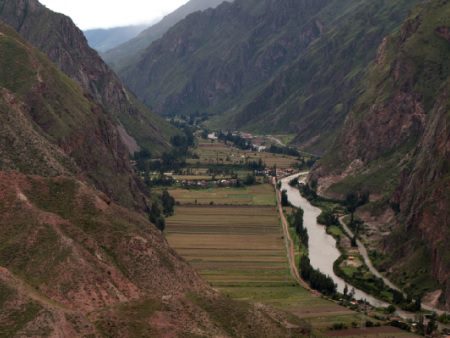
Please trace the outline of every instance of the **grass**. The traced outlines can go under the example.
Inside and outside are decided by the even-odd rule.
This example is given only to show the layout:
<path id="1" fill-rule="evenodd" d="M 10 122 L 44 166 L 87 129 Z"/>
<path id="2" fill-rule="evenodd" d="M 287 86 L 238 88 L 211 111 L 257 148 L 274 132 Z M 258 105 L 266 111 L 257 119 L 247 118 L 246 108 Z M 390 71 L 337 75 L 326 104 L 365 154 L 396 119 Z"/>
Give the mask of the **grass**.
<path id="1" fill-rule="evenodd" d="M 120 322 L 114 322 L 104 318 L 100 318 L 96 323 L 97 328 L 105 337 L 115 337 L 120 336 L 126 332 L 127 334 L 133 337 L 157 337 L 157 332 L 150 327 L 148 320 L 156 311 L 160 311 L 163 307 L 160 301 L 158 301 L 151 299 L 146 299 L 138 301 L 121 304 L 111 309 L 120 319 Z"/>
<path id="2" fill-rule="evenodd" d="M 240 188 L 221 188 L 199 189 L 174 189 L 170 190 L 171 195 L 181 204 L 198 204 L 203 205 L 212 203 L 223 205 L 254 205 L 261 206 L 268 205 L 272 206 L 276 203 L 274 191 L 272 185 L 267 184 L 258 185 Z"/>

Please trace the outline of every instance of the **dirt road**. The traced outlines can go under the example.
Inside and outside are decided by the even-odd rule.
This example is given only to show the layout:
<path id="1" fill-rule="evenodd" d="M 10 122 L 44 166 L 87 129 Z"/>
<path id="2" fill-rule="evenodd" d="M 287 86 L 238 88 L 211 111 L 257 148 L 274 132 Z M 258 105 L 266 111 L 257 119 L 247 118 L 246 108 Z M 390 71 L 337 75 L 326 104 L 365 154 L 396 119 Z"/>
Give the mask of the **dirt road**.
<path id="1" fill-rule="evenodd" d="M 289 225 L 287 220 L 284 214 L 283 209 L 281 202 L 281 193 L 276 187 L 276 180 L 274 177 L 273 181 L 276 192 L 278 209 L 282 225 L 284 237 L 288 258 L 289 265 L 291 274 L 294 278 L 301 286 L 315 294 L 317 294 L 316 290 L 312 290 L 309 286 L 300 276 L 295 257 L 295 252 L 294 241 L 293 241 L 289 231 Z"/>

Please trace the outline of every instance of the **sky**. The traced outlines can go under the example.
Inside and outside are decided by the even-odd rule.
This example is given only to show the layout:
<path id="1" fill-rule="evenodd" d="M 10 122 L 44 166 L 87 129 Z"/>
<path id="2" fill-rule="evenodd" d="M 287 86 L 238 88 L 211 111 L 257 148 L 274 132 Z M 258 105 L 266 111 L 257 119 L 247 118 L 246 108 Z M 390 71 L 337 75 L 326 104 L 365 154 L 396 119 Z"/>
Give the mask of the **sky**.
<path id="1" fill-rule="evenodd" d="M 160 19 L 165 15 L 173 11 L 189 0 L 90 0 L 40 0 L 40 2 L 50 9 L 57 12 L 70 16 L 79 27 L 84 30 L 95 28 L 107 28 L 147 23 L 152 23 Z"/>

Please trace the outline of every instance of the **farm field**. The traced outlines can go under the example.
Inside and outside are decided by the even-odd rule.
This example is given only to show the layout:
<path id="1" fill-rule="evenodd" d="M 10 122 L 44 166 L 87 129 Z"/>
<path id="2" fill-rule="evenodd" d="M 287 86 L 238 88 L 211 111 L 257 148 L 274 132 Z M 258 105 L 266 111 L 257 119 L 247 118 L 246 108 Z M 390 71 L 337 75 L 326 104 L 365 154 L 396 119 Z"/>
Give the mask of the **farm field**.
<path id="1" fill-rule="evenodd" d="M 227 165 L 242 165 L 250 161 L 259 161 L 260 158 L 268 167 L 272 167 L 275 165 L 281 169 L 291 168 L 296 162 L 296 158 L 291 156 L 278 154 L 273 154 L 265 152 L 254 152 L 241 150 L 218 141 L 213 142 L 199 139 L 197 148 L 195 150 L 195 154 L 200 158 L 196 159 L 189 159 L 187 162 L 191 165 L 210 165 L 214 164 Z"/>
<path id="2" fill-rule="evenodd" d="M 206 205 L 212 203 L 220 205 L 237 205 L 274 206 L 276 202 L 273 185 L 265 184 L 239 188 L 221 188 L 199 189 L 171 189 L 170 193 L 181 205 L 190 204 L 195 204 Z"/>
<path id="3" fill-rule="evenodd" d="M 195 267 L 200 274 L 214 287 L 235 299 L 264 303 L 289 312 L 306 321 L 322 336 L 338 334 L 343 337 L 363 336 L 372 337 L 405 337 L 412 336 L 390 327 L 375 331 L 361 330 L 356 332 L 352 329 L 352 322 L 360 325 L 368 319 L 365 315 L 354 312 L 313 294 L 296 284 L 290 274 L 281 226 L 275 206 L 217 206 L 221 200 L 217 199 L 214 206 L 206 205 L 177 206 L 175 216 L 167 219 L 167 239 L 172 247 Z M 348 328 L 348 334 L 343 331 L 329 331 L 330 327 L 338 323 L 344 323 Z"/>
<path id="4" fill-rule="evenodd" d="M 275 207 L 257 207 L 195 206 L 185 207 L 177 207 L 176 215 L 168 219 L 167 230 L 167 236 L 169 243 L 199 271 L 213 286 L 220 287 L 242 285 L 262 286 L 269 285 L 284 285 L 292 282 L 289 272 L 281 230 Z"/>

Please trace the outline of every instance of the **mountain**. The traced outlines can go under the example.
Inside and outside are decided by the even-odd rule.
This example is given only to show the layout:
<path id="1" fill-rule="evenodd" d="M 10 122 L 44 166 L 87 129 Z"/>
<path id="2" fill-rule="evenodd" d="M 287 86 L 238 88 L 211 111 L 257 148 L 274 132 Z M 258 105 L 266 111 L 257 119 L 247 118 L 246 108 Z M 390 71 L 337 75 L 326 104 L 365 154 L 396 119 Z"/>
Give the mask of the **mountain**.
<path id="1" fill-rule="evenodd" d="M 354 105 L 334 146 L 315 169 L 311 179 L 318 180 L 321 194 L 341 198 L 350 191 L 370 191 L 372 202 L 359 213 L 371 226 L 372 231 L 386 233 L 379 241 L 371 240 L 375 248 L 384 254 L 380 264 L 398 284 L 419 295 L 436 290 L 441 290 L 440 305 L 450 309 L 450 259 L 448 245 L 450 238 L 450 139 L 450 3 L 446 1 L 430 1 L 414 10 L 398 32 L 386 38 L 380 46 L 376 60 L 371 66 L 359 96 Z M 388 223 L 388 227 L 383 230 L 382 225 Z"/>
<path id="2" fill-rule="evenodd" d="M 134 38 L 148 27 L 148 25 L 136 25 L 134 26 L 115 27 L 108 29 L 94 29 L 83 31 L 86 37 L 90 46 L 99 52 L 105 52 L 126 42 Z"/>
<path id="3" fill-rule="evenodd" d="M 110 68 L 106 65 L 95 51 L 90 48 L 82 32 L 74 24 L 71 19 L 63 15 L 52 12 L 36 0 L 0 0 L 0 19 L 14 28 L 28 41 L 47 55 L 64 73 L 81 84 L 82 88 L 107 110 L 112 113 L 119 122 L 118 130 L 123 140 L 130 152 L 135 152 L 139 147 L 146 147 L 154 153 L 159 153 L 169 148 L 169 138 L 176 132 L 160 118 L 156 116 L 138 102 L 135 98 L 123 85 Z"/>
<path id="4" fill-rule="evenodd" d="M 104 59 L 114 70 L 118 71 L 135 60 L 137 56 L 152 44 L 152 42 L 160 38 L 171 28 L 190 14 L 198 11 L 202 11 L 209 8 L 214 8 L 226 0 L 189 0 L 188 2 L 173 12 L 163 18 L 161 21 L 145 30 L 136 37 L 102 54 Z"/>
<path id="5" fill-rule="evenodd" d="M 286 322 L 284 314 L 268 309 L 230 300 L 210 288 L 168 245 L 162 234 L 126 198 L 136 201 L 145 197 L 135 187 L 134 175 L 129 163 L 127 148 L 120 137 L 114 115 L 103 107 L 75 81 L 64 74 L 48 58 L 4 23 L 0 24 L 0 336 L 9 337 L 87 337 L 155 337 L 172 336 L 229 337 L 233 336 L 282 337 L 307 335 L 307 331 Z M 72 41 L 71 31 L 65 31 L 62 37 L 67 41 Z"/>
<path id="6" fill-rule="evenodd" d="M 257 132 L 290 133 L 298 135 L 295 142 L 311 152 L 322 153 L 332 143 L 335 132 L 340 128 L 350 107 L 358 93 L 359 82 L 383 38 L 397 28 L 416 1 L 399 0 L 391 1 L 347 0 L 294 1 L 286 0 L 238 0 L 232 3 L 224 3 L 215 9 L 193 14 L 174 27 L 137 57 L 134 63 L 119 71 L 119 75 L 134 93 L 157 112 L 164 115 L 177 114 L 209 113 L 214 116 L 211 127 L 248 130 Z"/>

